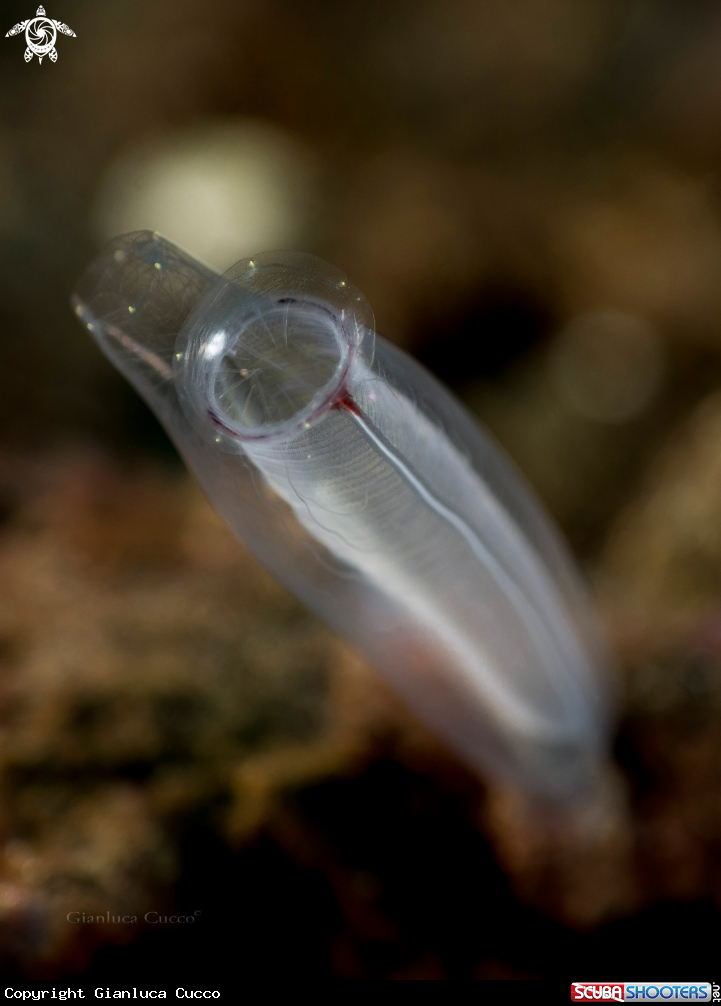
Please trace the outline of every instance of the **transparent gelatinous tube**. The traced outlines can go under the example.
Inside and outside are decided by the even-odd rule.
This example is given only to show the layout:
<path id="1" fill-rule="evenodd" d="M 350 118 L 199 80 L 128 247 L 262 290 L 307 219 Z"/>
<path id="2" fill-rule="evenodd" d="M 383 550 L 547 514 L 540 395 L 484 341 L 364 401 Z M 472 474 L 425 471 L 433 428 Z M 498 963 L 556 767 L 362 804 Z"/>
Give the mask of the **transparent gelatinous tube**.
<path id="1" fill-rule="evenodd" d="M 212 502 L 245 544 L 291 591 L 366 654 L 416 712 L 471 765 L 549 796 L 568 797 L 591 789 L 604 756 L 610 715 L 607 656 L 585 590 L 555 531 L 512 466 L 457 401 L 414 361 L 374 333 L 372 315 L 363 297 L 341 273 L 312 256 L 268 253 L 239 263 L 221 277 L 154 233 L 138 232 L 115 239 L 84 273 L 73 300 L 76 313 L 108 356 L 156 412 Z"/>

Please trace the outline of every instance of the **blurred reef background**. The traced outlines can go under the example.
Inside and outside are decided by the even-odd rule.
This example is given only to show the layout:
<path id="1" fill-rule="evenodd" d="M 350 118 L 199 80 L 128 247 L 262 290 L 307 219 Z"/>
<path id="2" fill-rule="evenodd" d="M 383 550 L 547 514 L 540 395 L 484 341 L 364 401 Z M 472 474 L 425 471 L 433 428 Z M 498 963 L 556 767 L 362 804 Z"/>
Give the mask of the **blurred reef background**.
<path id="1" fill-rule="evenodd" d="M 23 62 L 24 38 L 1 38 L 0 55 L 0 961 L 7 976 L 109 978 L 138 966 L 212 968 L 231 955 L 240 975 L 358 980 L 536 979 L 631 972 L 677 977 L 718 963 L 721 891 L 721 11 L 713 0 L 398 0 L 205 0 L 52 1 L 47 12 L 77 32 L 57 39 L 58 61 Z M 259 250 L 290 248 L 314 252 L 343 269 L 373 304 L 378 330 L 416 356 L 458 394 L 504 445 L 564 530 L 600 604 L 621 668 L 616 809 L 602 821 L 565 819 L 510 790 L 474 777 L 415 722 L 369 668 L 271 581 L 223 526 L 189 479 L 156 421 L 77 324 L 67 305 L 73 282 L 104 240 L 136 227 L 156 229 L 220 270 Z M 2 8 L 6 31 L 32 15 L 33 1 L 10 0 Z M 145 913 L 193 915 L 192 926 L 143 922 Z M 138 923 L 68 923 L 72 915 L 138 917 Z"/>

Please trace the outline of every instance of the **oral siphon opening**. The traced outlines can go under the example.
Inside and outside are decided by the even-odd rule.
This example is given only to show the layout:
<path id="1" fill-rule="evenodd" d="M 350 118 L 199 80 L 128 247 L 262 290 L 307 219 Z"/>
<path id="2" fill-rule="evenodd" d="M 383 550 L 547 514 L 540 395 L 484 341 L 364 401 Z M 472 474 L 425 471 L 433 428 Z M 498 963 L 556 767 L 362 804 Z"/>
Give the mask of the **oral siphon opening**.
<path id="1" fill-rule="evenodd" d="M 208 383 L 213 413 L 241 437 L 267 436 L 311 421 L 334 401 L 342 384 L 349 360 L 349 347 L 338 318 L 326 309 L 313 303 L 284 298 L 270 305 L 266 304 L 244 318 L 235 331 L 227 333 L 223 328 L 206 340 L 205 357 L 213 372 Z"/>

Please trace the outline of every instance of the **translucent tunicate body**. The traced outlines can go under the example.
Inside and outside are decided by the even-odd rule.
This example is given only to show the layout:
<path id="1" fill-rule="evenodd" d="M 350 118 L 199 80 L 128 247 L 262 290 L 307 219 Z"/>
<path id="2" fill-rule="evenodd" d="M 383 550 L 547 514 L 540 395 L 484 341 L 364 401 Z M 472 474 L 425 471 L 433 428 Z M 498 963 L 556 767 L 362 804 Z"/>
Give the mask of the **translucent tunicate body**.
<path id="1" fill-rule="evenodd" d="M 609 720 L 608 661 L 585 591 L 557 535 L 519 476 L 463 407 L 414 361 L 375 334 L 368 304 L 341 273 L 310 255 L 268 254 L 238 263 L 222 278 L 155 234 L 139 231 L 114 240 L 82 276 L 74 299 L 75 311 L 109 356 L 156 412 L 214 505 L 246 545 L 291 591 L 363 651 L 421 717 L 473 766 L 546 795 L 568 797 L 591 789 L 603 757 Z"/>

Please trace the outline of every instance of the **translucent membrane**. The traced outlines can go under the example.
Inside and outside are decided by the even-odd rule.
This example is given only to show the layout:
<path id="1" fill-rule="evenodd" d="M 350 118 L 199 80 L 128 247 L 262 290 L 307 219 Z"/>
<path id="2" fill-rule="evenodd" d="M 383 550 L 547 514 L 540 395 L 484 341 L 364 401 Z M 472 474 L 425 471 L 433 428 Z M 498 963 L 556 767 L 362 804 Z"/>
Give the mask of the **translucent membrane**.
<path id="1" fill-rule="evenodd" d="M 603 757 L 609 719 L 608 662 L 585 591 L 559 539 L 521 479 L 462 406 L 413 360 L 374 334 L 371 313 L 361 294 L 338 272 L 314 257 L 286 253 L 242 261 L 221 278 L 155 234 L 139 231 L 114 240 L 81 278 L 74 300 L 75 311 L 105 351 L 156 412 L 211 500 L 252 552 L 302 600 L 366 653 L 422 718 L 475 768 L 511 779 L 536 792 L 564 798 L 591 789 Z"/>

